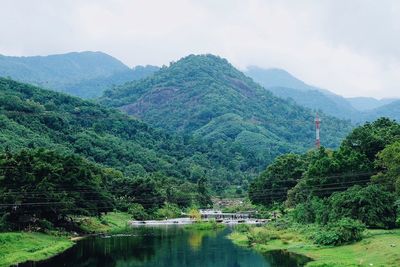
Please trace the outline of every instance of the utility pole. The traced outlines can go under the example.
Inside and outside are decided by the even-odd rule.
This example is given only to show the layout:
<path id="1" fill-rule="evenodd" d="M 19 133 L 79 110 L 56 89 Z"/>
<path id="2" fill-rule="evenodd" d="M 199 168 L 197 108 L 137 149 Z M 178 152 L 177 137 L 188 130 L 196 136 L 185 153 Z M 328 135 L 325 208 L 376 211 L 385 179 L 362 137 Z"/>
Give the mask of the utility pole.
<path id="1" fill-rule="evenodd" d="M 320 141 L 320 127 L 321 119 L 320 121 L 319 117 L 317 112 L 315 121 L 316 129 L 316 145 L 317 149 L 319 149 L 321 144 Z"/>

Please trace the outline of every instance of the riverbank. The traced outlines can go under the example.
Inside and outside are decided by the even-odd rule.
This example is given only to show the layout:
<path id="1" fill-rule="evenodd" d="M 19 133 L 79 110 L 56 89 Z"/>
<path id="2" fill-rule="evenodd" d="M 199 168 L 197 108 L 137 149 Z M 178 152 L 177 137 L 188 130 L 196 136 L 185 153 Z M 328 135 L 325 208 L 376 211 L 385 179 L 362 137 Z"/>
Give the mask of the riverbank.
<path id="1" fill-rule="evenodd" d="M 73 246 L 74 242 L 70 240 L 68 236 L 58 236 L 40 233 L 16 232 L 10 232 L 8 233 L 0 233 L 0 266 L 4 267 L 27 261 L 36 261 L 43 260 L 58 254 Z"/>
<path id="2" fill-rule="evenodd" d="M 262 253 L 275 250 L 285 250 L 312 258 L 314 261 L 308 263 L 306 267 L 325 267 L 370 266 L 398 267 L 400 263 L 400 229 L 394 230 L 367 230 L 362 241 L 353 244 L 334 247 L 326 247 L 313 244 L 304 234 L 292 231 L 275 232 L 276 236 L 272 239 L 264 242 L 249 244 L 248 232 L 233 232 L 228 237 L 236 244 L 242 246 L 250 247 Z"/>
<path id="3" fill-rule="evenodd" d="M 40 261 L 54 256 L 72 247 L 78 239 L 86 234 L 107 233 L 117 233 L 125 230 L 131 217 L 129 214 L 120 212 L 112 212 L 99 218 L 95 217 L 85 217 L 75 218 L 81 229 L 83 234 L 79 237 L 73 235 L 69 233 L 61 234 L 57 232 L 42 233 L 30 232 L 12 232 L 0 233 L 0 267 L 4 267 L 27 261 Z"/>

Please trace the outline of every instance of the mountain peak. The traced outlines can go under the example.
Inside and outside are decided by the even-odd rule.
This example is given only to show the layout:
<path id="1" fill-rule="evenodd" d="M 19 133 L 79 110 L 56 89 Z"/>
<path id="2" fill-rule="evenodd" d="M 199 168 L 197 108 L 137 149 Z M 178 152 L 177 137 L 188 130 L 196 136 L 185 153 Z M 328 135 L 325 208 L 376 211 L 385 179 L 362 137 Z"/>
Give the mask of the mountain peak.
<path id="1" fill-rule="evenodd" d="M 155 126 L 173 132 L 178 132 L 204 139 L 208 142 L 227 142 L 242 151 L 244 156 L 248 152 L 256 157 L 268 159 L 280 149 L 287 149 L 291 151 L 298 151 L 302 148 L 308 148 L 314 145 L 313 119 L 314 115 L 312 111 L 296 105 L 292 102 L 277 98 L 234 67 L 226 59 L 208 54 L 206 55 L 190 55 L 170 64 L 146 79 L 126 84 L 107 91 L 101 100 L 103 104 L 116 107 Z M 340 130 L 341 134 L 348 130 L 349 123 L 332 118 L 325 125 L 325 130 L 332 131 L 338 124 L 342 126 Z M 301 122 L 297 125 L 302 130 L 290 131 L 283 131 L 286 126 L 290 128 L 291 120 Z M 325 145 L 333 147 L 337 144 L 337 136 L 327 137 Z"/>
<path id="2" fill-rule="evenodd" d="M 182 67 L 186 67 L 192 70 L 197 69 L 195 70 L 202 71 L 217 71 L 221 68 L 225 69 L 234 69 L 234 67 L 224 58 L 211 54 L 191 54 L 176 61 L 171 63 L 170 66 L 172 68 L 175 66 Z"/>

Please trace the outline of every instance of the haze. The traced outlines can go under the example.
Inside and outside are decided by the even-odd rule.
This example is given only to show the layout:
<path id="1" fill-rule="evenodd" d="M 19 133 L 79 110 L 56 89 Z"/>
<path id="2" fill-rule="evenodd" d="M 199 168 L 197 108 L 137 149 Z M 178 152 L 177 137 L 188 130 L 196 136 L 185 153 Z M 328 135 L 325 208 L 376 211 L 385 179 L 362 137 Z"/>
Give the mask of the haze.
<path id="1" fill-rule="evenodd" d="M 327 1 L 292 1 L 254 0 L 246 1 L 222 0 L 218 1 L 172 0 L 167 1 L 111 0 L 61 0 L 55 1 L 1 0 L 0 21 L 0 54 L 22 56 L 57 54 L 73 51 L 104 51 L 131 66 L 148 64 L 163 65 L 192 53 L 212 53 L 224 57 L 241 69 L 253 64 L 265 68 L 275 67 L 284 69 L 308 83 L 325 88 L 345 96 L 399 97 L 400 71 L 400 1 L 337 0 Z"/>

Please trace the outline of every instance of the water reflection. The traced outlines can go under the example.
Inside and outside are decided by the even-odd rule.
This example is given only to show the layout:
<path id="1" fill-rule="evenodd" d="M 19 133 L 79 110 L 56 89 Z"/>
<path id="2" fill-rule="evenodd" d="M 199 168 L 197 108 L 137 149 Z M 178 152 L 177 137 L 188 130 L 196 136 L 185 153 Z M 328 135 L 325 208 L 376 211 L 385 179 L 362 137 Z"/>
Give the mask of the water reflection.
<path id="1" fill-rule="evenodd" d="M 99 237 L 90 238 L 79 241 L 77 245 L 62 254 L 44 262 L 34 263 L 27 263 L 19 266 L 32 267 L 48 267 L 61 266 L 92 267 L 96 266 L 121 267 L 194 267 L 288 267 L 303 266 L 308 259 L 300 256 L 278 251 L 262 255 L 248 249 L 241 248 L 232 244 L 232 242 L 225 237 L 229 230 L 217 231 L 190 231 L 175 227 L 168 227 L 160 229 L 148 228 L 135 229 L 131 236 L 115 236 L 103 238 Z"/>

